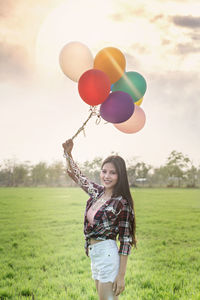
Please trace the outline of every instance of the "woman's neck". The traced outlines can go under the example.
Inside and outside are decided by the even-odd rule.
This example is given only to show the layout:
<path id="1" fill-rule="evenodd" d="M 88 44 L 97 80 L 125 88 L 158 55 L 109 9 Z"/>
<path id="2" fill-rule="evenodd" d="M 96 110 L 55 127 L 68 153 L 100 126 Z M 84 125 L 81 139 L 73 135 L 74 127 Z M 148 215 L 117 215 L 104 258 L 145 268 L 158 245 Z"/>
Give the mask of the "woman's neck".
<path id="1" fill-rule="evenodd" d="M 104 195 L 105 197 L 110 198 L 111 197 L 113 193 L 113 189 L 105 189 L 104 191 Z"/>

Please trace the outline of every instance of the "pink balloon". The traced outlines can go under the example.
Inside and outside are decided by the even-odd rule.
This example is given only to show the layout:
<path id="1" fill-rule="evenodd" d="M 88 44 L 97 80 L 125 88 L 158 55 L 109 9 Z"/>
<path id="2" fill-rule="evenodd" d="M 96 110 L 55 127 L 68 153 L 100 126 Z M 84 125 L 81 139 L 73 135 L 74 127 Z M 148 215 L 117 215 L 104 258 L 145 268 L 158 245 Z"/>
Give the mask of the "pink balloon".
<path id="1" fill-rule="evenodd" d="M 142 108 L 136 105 L 135 104 L 135 108 L 134 112 L 130 118 L 126 121 L 122 123 L 114 124 L 115 127 L 119 130 L 125 133 L 135 133 L 139 131 L 143 128 L 145 124 L 146 118 L 145 114 Z"/>

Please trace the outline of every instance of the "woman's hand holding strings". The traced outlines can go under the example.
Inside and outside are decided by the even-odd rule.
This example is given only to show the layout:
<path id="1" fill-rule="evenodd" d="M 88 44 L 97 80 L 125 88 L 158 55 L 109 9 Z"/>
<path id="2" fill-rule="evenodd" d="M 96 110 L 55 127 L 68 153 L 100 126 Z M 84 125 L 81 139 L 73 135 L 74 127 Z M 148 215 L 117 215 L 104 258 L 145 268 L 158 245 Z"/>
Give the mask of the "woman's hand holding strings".
<path id="1" fill-rule="evenodd" d="M 68 139 L 67 141 L 66 139 L 66 142 L 62 144 L 62 145 L 64 149 L 64 153 L 67 153 L 70 157 L 71 155 L 71 154 L 73 147 L 74 143 L 73 145 L 73 140 L 72 139 Z"/>

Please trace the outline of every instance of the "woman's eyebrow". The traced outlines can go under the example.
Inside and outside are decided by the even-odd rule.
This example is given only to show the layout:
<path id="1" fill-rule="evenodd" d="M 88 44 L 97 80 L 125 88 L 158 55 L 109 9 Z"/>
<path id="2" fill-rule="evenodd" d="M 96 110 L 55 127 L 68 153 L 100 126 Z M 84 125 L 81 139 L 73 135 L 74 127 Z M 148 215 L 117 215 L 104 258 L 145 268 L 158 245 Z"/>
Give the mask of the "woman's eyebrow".
<path id="1" fill-rule="evenodd" d="M 114 169 L 112 169 L 108 171 L 116 172 L 116 170 Z M 103 170 L 107 171 L 107 169 L 101 169 L 103 172 Z"/>

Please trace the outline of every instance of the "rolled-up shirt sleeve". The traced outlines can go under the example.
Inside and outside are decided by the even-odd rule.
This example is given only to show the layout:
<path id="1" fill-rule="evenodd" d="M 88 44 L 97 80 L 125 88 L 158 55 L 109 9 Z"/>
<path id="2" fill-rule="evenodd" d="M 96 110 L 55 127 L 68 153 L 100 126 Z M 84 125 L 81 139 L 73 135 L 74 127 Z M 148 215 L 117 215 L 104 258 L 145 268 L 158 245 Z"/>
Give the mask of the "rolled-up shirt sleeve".
<path id="1" fill-rule="evenodd" d="M 119 254 L 125 255 L 129 255 L 131 252 L 131 248 L 132 248 L 131 244 L 132 242 L 132 238 L 130 230 L 130 222 L 132 222 L 134 217 L 133 211 L 132 210 L 129 206 L 128 204 L 124 204 L 122 209 L 119 215 L 119 233 L 118 240 L 120 241 Z"/>

